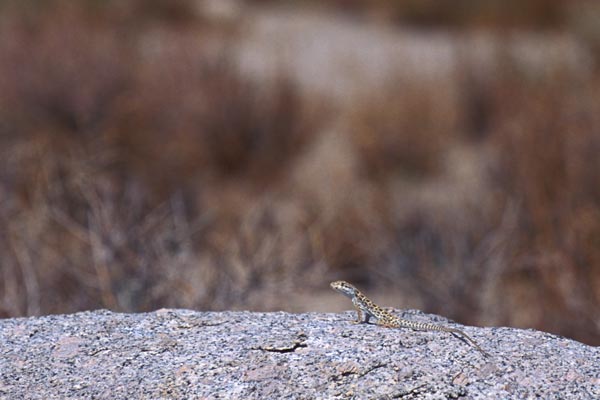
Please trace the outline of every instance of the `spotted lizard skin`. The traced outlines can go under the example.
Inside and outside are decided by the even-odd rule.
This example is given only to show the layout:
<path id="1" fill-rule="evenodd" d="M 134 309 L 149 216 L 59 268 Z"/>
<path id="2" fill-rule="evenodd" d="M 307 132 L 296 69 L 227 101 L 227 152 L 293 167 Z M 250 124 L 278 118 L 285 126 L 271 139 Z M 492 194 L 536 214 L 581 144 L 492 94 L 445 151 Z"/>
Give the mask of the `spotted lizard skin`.
<path id="1" fill-rule="evenodd" d="M 474 340 L 461 330 L 434 324 L 412 321 L 397 317 L 393 315 L 373 302 L 355 287 L 351 284 L 345 281 L 335 281 L 330 284 L 333 289 L 351 299 L 353 304 L 357 311 L 357 320 L 353 323 L 368 323 L 371 317 L 375 318 L 378 325 L 391 328 L 408 328 L 416 330 L 442 331 L 460 335 L 475 347 L 479 351 L 486 356 L 489 356 Z"/>

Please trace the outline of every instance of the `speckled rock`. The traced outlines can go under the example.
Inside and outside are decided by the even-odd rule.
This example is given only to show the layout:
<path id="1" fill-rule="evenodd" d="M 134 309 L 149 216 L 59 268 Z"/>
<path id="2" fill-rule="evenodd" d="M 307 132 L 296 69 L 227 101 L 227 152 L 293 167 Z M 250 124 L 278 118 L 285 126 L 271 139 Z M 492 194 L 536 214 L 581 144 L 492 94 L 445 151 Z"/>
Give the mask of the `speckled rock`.
<path id="1" fill-rule="evenodd" d="M 463 327 L 436 316 L 409 311 L 395 313 L 409 319 L 447 324 L 462 329 L 478 341 L 492 356 L 487 358 L 459 338 L 445 332 L 420 332 L 404 329 L 389 329 L 369 324 L 351 325 L 352 314 L 304 314 L 233 312 L 196 312 L 185 310 L 164 310 L 143 314 L 119 314 L 103 310 L 67 315 L 0 320 L 0 399 L 32 399 L 101 398 L 120 399 L 257 398 L 402 398 L 406 399 L 489 398 L 556 398 L 589 399 L 600 398 L 600 349 L 539 331 L 507 328 L 485 328 Z"/>

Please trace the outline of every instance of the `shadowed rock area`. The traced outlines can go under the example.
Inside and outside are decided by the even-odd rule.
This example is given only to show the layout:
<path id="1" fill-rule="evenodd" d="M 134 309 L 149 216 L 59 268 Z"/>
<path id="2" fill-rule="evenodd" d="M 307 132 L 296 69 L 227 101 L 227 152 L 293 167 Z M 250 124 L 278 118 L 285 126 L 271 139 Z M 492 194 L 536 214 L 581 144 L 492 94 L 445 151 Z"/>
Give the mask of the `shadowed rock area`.
<path id="1" fill-rule="evenodd" d="M 395 314 L 412 320 L 445 324 L 463 330 L 492 355 L 487 358 L 459 338 L 445 332 L 419 332 L 406 329 L 389 329 L 370 324 L 352 325 L 355 314 L 306 314 L 235 312 L 197 312 L 185 310 L 163 310 L 142 314 L 120 314 L 102 310 L 75 314 L 0 320 L 0 399 L 102 398 L 121 399 L 144 398 L 420 398 L 522 398 L 539 396 L 543 398 L 600 398 L 600 349 L 539 331 L 507 328 L 486 328 L 464 327 L 436 316 L 414 311 L 395 311 Z"/>

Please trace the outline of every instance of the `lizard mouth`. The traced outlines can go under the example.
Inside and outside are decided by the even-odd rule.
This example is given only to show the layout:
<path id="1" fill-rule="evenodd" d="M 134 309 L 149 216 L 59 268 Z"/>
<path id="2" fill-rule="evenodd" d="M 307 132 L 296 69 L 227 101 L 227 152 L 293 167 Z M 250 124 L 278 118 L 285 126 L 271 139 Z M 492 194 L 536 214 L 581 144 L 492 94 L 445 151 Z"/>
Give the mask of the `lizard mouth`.
<path id="1" fill-rule="evenodd" d="M 330 283 L 331 288 L 340 293 L 348 296 L 352 294 L 352 289 L 348 288 L 346 283 L 343 281 L 335 281 Z"/>

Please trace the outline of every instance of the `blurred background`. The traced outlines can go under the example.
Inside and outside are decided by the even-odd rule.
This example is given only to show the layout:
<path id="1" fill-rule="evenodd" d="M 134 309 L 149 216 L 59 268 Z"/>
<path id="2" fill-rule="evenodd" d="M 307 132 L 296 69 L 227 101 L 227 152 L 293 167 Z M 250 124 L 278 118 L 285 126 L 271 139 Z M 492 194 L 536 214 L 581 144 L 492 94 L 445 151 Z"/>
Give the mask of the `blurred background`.
<path id="1" fill-rule="evenodd" d="M 540 0 L 333 1 L 151 0 L 0 0 L 0 317 L 31 316 L 103 308 L 124 312 L 141 312 L 164 307 L 215 310 L 339 311 L 352 306 L 327 286 L 334 279 L 350 280 L 384 306 L 420 309 L 472 325 L 532 327 L 600 346 L 600 6 L 596 1 Z"/>

